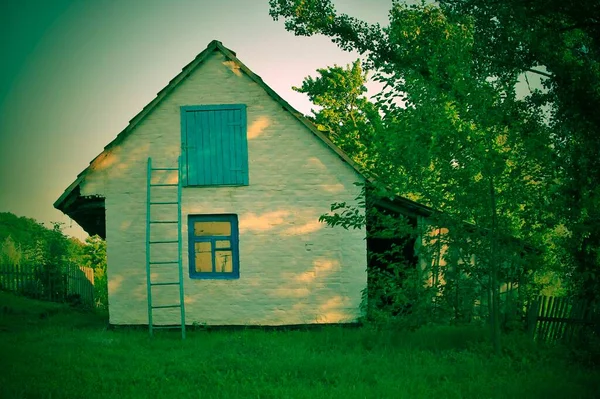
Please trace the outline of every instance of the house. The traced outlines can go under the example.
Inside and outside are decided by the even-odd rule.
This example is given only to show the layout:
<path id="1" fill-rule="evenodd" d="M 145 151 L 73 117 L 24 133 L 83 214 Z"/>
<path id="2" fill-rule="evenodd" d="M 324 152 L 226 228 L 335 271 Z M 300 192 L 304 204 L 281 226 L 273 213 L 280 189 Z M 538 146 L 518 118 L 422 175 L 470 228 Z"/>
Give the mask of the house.
<path id="1" fill-rule="evenodd" d="M 149 324 L 148 290 L 156 306 L 167 306 L 177 298 L 177 286 L 148 286 L 146 269 L 149 241 L 176 241 L 180 246 L 153 247 L 152 259 L 166 267 L 150 272 L 151 281 L 177 281 L 177 265 L 169 267 L 168 262 L 180 255 L 186 324 L 229 325 L 282 325 L 355 322 L 360 316 L 361 293 L 367 285 L 367 247 L 364 229 L 348 230 L 329 227 L 317 220 L 335 202 L 358 203 L 361 190 L 354 183 L 365 181 L 355 164 L 306 119 L 271 89 L 220 42 L 213 41 L 172 80 L 86 168 L 55 202 L 54 206 L 72 218 L 90 234 L 98 234 L 107 240 L 107 251 L 110 323 L 114 325 Z M 154 310 L 153 325 L 180 324 L 179 309 L 165 307 Z M 175 192 L 169 185 L 176 184 L 181 180 L 179 232 L 166 222 L 178 217 L 167 206 Z M 148 158 L 154 166 L 181 170 L 158 170 L 148 174 Z M 154 224 L 148 240 L 146 235 L 150 219 L 165 222 Z M 149 203 L 160 202 L 151 211 Z M 149 177 L 155 186 L 147 188 Z"/>

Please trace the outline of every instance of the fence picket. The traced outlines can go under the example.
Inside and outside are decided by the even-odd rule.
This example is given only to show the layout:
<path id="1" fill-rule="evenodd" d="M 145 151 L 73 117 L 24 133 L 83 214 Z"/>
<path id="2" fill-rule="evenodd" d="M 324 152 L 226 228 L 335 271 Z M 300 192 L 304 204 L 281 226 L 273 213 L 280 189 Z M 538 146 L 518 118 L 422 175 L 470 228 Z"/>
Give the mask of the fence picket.
<path id="1" fill-rule="evenodd" d="M 558 298 L 558 303 L 557 308 L 555 313 L 557 321 L 555 322 L 550 336 L 549 337 L 549 341 L 554 342 L 561 333 L 561 331 L 563 324 L 563 309 L 566 302 L 565 298 Z"/>
<path id="2" fill-rule="evenodd" d="M 528 324 L 527 328 L 533 338 L 539 342 L 563 342 L 567 343 L 582 336 L 590 332 L 590 329 L 597 330 L 600 326 L 599 309 L 590 307 L 585 301 L 571 299 L 567 298 L 539 296 L 536 300 L 531 303 L 529 311 Z"/>
<path id="3" fill-rule="evenodd" d="M 563 341 L 566 328 L 568 324 L 570 305 L 570 301 L 566 298 L 564 298 L 564 303 L 561 316 L 563 320 L 561 324 L 560 334 L 556 337 L 555 341 Z"/>
<path id="4" fill-rule="evenodd" d="M 550 323 L 548 319 L 550 315 L 552 312 L 554 304 L 554 297 L 549 297 L 546 309 L 545 310 L 544 316 L 544 320 L 542 336 L 542 341 L 546 341 L 547 337 L 548 330 L 550 326 Z"/>
<path id="5" fill-rule="evenodd" d="M 543 326 L 543 322 L 539 323 L 537 321 L 544 313 L 547 300 L 547 298 L 545 297 L 540 296 L 539 298 L 540 302 L 538 314 L 536 316 L 536 337 L 538 337 L 541 333 L 542 328 Z"/>
<path id="6" fill-rule="evenodd" d="M 556 323 L 552 320 L 556 318 L 557 313 L 560 306 L 560 299 L 562 298 L 554 297 L 553 304 L 553 306 L 550 313 L 549 314 L 547 324 L 548 324 L 546 336 L 546 341 L 550 341 L 556 324 Z"/>
<path id="7" fill-rule="evenodd" d="M 562 310 L 565 302 L 565 298 L 560 298 L 559 296 L 556 300 L 555 310 L 552 317 L 556 319 L 555 323 L 551 323 L 550 333 L 548 337 L 548 341 L 553 342 L 556 338 L 559 333 L 562 326 Z"/>
<path id="8" fill-rule="evenodd" d="M 582 306 L 581 302 L 575 302 L 572 307 L 570 315 L 570 319 L 578 319 L 580 314 L 580 307 Z M 572 340 L 575 333 L 576 327 L 575 323 L 571 323 L 569 327 L 569 334 L 565 337 L 566 341 L 568 341 Z"/>
<path id="9" fill-rule="evenodd" d="M 94 305 L 94 274 L 93 269 L 86 267 L 81 267 L 74 265 L 69 265 L 63 270 L 48 270 L 44 273 L 39 274 L 35 272 L 35 268 L 31 269 L 22 265 L 15 265 L 11 266 L 0 262 L 0 288 L 4 290 L 18 293 L 39 299 L 54 301 L 66 301 L 70 295 L 79 295 L 83 303 L 90 305 Z"/>
<path id="10" fill-rule="evenodd" d="M 559 314 L 561 303 L 561 299 L 563 299 L 559 297 L 555 297 L 552 312 L 551 311 L 550 317 L 548 331 L 546 338 L 547 341 L 552 341 L 552 338 L 555 332 L 555 331 L 557 324 L 557 323 L 550 320 L 554 319 L 555 321 Z"/>

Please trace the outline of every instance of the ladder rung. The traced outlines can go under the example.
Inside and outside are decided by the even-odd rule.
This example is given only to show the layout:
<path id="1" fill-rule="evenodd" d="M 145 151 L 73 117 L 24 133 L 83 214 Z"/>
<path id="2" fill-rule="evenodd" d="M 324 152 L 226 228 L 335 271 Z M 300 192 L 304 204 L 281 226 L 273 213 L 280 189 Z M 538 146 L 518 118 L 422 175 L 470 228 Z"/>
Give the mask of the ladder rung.
<path id="1" fill-rule="evenodd" d="M 146 202 L 146 269 L 149 331 L 151 336 L 153 329 L 180 329 L 184 340 L 185 336 L 185 309 L 181 254 L 177 255 L 178 259 L 174 260 L 152 261 L 150 253 L 154 250 L 173 248 L 170 245 L 177 244 L 180 253 L 181 247 L 181 215 L 177 214 L 177 219 L 172 219 L 176 215 L 166 216 L 162 220 L 152 219 L 150 211 L 164 208 L 153 208 L 152 205 L 164 205 L 166 210 L 168 206 L 177 206 L 180 212 L 182 183 L 181 176 L 181 157 L 178 157 L 176 167 L 154 167 L 150 156 L 147 161 Z M 179 298 L 173 298 L 168 302 L 172 304 L 158 305 L 152 305 L 153 290 L 153 286 L 179 286 Z M 172 309 L 176 312 L 181 313 L 181 318 L 178 324 L 157 325 L 153 324 L 153 315 L 159 309 Z M 159 228 L 158 225 L 171 225 L 179 228 L 176 236 L 170 235 L 153 237 L 151 233 L 154 228 Z M 154 194 L 161 191 L 152 190 L 152 187 L 172 187 L 177 190 L 177 197 L 171 196 L 152 198 Z M 156 278 L 157 282 L 152 282 L 151 271 L 177 271 L 178 276 L 165 276 L 161 278 Z M 170 171 L 169 176 L 177 174 L 177 178 L 163 180 L 156 178 L 161 174 L 156 171 Z M 151 247 L 151 244 L 169 244 L 170 246 Z M 168 260 L 172 256 L 163 256 Z M 167 165 L 174 165 L 170 161 Z M 164 226 L 170 229 L 172 226 Z M 174 303 L 177 299 L 178 303 Z"/>
<path id="2" fill-rule="evenodd" d="M 177 282 L 164 282 L 160 283 L 151 283 L 152 286 L 165 286 L 174 285 L 178 285 L 181 283 Z"/>
<path id="3" fill-rule="evenodd" d="M 183 327 L 180 325 L 153 325 L 152 328 L 155 329 L 180 329 Z"/>
<path id="4" fill-rule="evenodd" d="M 152 309 L 157 309 L 172 308 L 176 308 L 181 307 L 181 304 L 176 304 L 178 305 L 166 305 L 152 306 Z"/>

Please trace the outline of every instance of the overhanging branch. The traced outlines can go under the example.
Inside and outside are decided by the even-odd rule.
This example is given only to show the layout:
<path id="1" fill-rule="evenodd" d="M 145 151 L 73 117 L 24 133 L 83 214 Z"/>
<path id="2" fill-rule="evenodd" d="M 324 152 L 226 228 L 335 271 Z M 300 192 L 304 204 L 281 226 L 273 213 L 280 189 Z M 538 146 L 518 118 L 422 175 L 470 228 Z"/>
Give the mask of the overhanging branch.
<path id="1" fill-rule="evenodd" d="M 529 68 L 524 71 L 529 72 L 530 72 L 541 75 L 552 79 L 553 75 L 545 72 L 534 69 L 531 69 Z"/>

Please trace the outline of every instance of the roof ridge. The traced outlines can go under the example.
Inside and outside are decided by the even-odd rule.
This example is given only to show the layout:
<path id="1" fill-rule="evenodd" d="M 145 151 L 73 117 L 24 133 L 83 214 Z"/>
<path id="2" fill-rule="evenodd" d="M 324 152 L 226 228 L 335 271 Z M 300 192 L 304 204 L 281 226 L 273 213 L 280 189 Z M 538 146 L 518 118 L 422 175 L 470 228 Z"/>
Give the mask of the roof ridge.
<path id="1" fill-rule="evenodd" d="M 143 107 L 141 111 L 132 118 L 124 129 L 110 142 L 104 147 L 103 151 L 90 161 L 89 165 L 84 169 L 53 204 L 55 208 L 62 210 L 64 203 L 69 196 L 79 185 L 94 166 L 107 156 L 111 149 L 123 141 L 146 116 L 169 94 L 197 68 L 213 51 L 218 50 L 226 57 L 237 64 L 243 72 L 265 90 L 267 94 L 280 104 L 306 127 L 345 162 L 353 168 L 360 175 L 365 177 L 360 168 L 353 160 L 338 147 L 310 121 L 267 85 L 262 78 L 249 69 L 246 65 L 237 58 L 236 53 L 223 45 L 221 41 L 213 39 L 202 52 L 197 55 L 194 59 L 183 67 L 180 73 L 175 76 L 163 89 L 158 92 L 155 98 Z"/>

